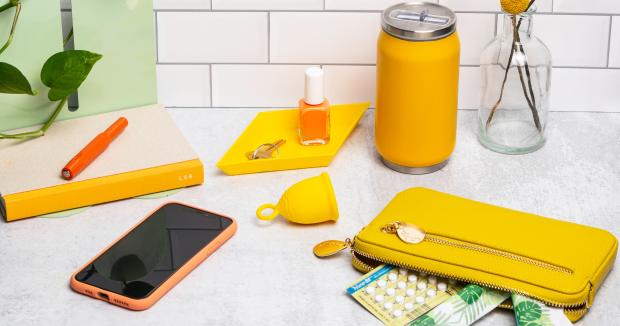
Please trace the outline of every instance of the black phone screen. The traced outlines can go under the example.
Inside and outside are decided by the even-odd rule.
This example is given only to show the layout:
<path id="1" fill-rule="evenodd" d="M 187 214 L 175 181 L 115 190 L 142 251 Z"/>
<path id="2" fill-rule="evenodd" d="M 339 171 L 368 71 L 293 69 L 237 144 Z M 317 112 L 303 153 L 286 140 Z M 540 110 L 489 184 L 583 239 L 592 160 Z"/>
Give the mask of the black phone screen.
<path id="1" fill-rule="evenodd" d="M 232 220 L 228 218 L 180 204 L 173 203 L 163 206 L 146 219 L 120 240 L 98 257 L 90 264 L 74 276 L 77 280 L 90 285 L 135 299 L 146 298 L 188 261 L 215 238 L 224 230 L 232 224 Z"/>

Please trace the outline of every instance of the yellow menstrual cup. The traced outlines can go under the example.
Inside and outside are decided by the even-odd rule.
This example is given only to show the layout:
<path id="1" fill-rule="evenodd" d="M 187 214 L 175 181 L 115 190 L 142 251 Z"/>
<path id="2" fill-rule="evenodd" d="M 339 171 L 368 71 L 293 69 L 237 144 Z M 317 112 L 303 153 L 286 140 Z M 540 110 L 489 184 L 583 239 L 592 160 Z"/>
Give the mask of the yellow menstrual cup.
<path id="1" fill-rule="evenodd" d="M 280 215 L 290 222 L 301 224 L 314 224 L 329 221 L 337 221 L 339 214 L 334 191 L 328 173 L 322 173 L 321 175 L 303 180 L 295 184 L 285 191 L 277 205 L 269 204 L 261 205 L 256 212 L 257 217 L 262 220 L 271 220 Z M 263 211 L 271 208 L 272 212 L 268 215 L 263 215 Z"/>

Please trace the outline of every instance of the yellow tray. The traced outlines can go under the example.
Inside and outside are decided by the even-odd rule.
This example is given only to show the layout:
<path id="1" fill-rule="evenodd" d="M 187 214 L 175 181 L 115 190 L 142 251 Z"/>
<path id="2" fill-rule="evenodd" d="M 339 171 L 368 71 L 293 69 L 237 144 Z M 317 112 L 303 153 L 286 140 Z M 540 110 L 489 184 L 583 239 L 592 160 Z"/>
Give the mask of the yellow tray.
<path id="1" fill-rule="evenodd" d="M 299 144 L 297 131 L 298 125 L 298 109 L 283 110 L 262 112 L 258 114 L 242 134 L 216 165 L 227 175 L 234 175 L 283 170 L 328 166 L 336 154 L 357 124 L 368 107 L 370 103 L 359 103 L 357 104 L 335 105 L 331 107 L 331 140 L 327 145 L 313 146 L 304 146 Z M 286 139 L 286 144 L 281 147 L 278 155 L 270 159 L 249 160 L 246 156 L 247 152 L 253 150 L 262 144 L 274 142 L 279 139 Z"/>

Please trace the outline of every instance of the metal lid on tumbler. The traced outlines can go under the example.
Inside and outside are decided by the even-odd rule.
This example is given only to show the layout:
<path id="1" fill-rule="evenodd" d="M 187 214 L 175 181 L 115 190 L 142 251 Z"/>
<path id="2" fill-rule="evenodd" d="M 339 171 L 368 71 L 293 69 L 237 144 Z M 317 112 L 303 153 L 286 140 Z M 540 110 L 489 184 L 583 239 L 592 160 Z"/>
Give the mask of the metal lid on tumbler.
<path id="1" fill-rule="evenodd" d="M 456 16 L 453 11 L 446 7 L 434 3 L 418 2 L 408 2 L 399 4 L 389 7 L 383 11 L 382 18 L 382 27 L 385 32 L 395 37 L 406 40 L 413 41 L 429 41 L 444 38 L 452 34 L 456 29 Z"/>

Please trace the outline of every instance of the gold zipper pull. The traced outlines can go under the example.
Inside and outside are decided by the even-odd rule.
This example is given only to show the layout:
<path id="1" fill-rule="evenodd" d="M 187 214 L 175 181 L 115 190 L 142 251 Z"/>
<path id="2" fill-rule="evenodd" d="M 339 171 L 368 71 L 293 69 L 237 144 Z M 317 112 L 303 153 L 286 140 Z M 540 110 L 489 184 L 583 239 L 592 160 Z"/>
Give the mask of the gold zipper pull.
<path id="1" fill-rule="evenodd" d="M 387 224 L 382 227 L 382 232 L 392 234 L 396 234 L 403 241 L 410 244 L 417 244 L 423 241 L 426 235 L 424 231 L 416 225 L 403 223 L 399 221 Z"/>
<path id="2" fill-rule="evenodd" d="M 352 247 L 352 241 L 348 238 L 344 241 L 334 240 L 330 240 L 324 241 L 316 245 L 313 250 L 314 255 L 320 258 L 327 257 L 334 255 L 345 249 Z"/>

